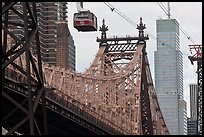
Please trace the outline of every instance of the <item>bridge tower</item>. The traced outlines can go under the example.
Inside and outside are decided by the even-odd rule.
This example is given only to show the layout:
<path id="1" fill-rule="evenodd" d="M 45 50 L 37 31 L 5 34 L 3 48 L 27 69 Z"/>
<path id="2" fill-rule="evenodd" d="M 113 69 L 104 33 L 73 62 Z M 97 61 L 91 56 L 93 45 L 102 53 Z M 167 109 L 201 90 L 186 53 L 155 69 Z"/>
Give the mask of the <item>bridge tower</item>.
<path id="1" fill-rule="evenodd" d="M 36 4 L 35 2 L 21 2 L 22 11 L 17 10 L 16 6 L 17 2 L 2 2 L 2 68 L 2 85 L 8 85 L 12 83 L 12 85 L 17 85 L 23 88 L 27 88 L 27 95 L 28 97 L 24 100 L 20 100 L 8 94 L 7 89 L 2 86 L 2 109 L 9 109 L 4 105 L 9 101 L 13 105 L 15 105 L 15 109 L 10 111 L 10 113 L 4 114 L 2 116 L 2 125 L 9 125 L 9 127 L 3 127 L 8 131 L 6 134 L 26 133 L 20 130 L 20 127 L 24 126 L 28 127 L 28 134 L 32 135 L 37 134 L 47 134 L 47 128 L 45 102 L 44 83 L 43 78 L 40 47 L 39 42 L 38 29 L 37 25 Z M 16 75 L 9 73 L 9 67 L 13 69 L 17 72 L 22 74 L 24 79 L 25 79 L 25 83 L 20 83 L 16 81 L 5 79 L 6 74 Z M 40 103 L 42 104 L 42 121 L 36 121 L 35 116 L 36 110 Z M 37 54 L 34 58 L 30 50 L 31 42 L 35 39 Z M 23 36 L 18 36 L 12 32 L 13 29 L 18 29 L 23 32 Z M 13 15 L 22 20 L 19 22 L 13 22 L 9 19 Z M 11 115 L 16 115 L 17 119 L 10 119 Z M 43 125 L 44 129 L 39 129 L 39 124 Z M 17 75 L 16 78 L 23 78 Z M 37 76 L 37 79 L 33 78 Z"/>
<path id="2" fill-rule="evenodd" d="M 74 103 L 81 109 L 104 123 L 105 124 L 100 124 L 100 122 L 95 122 L 94 125 L 103 129 L 112 134 L 137 135 L 168 135 L 169 133 L 167 128 L 159 106 L 151 75 L 151 73 L 148 61 L 146 49 L 146 42 L 149 38 L 144 35 L 145 24 L 142 23 L 142 18 L 140 18 L 140 23 L 136 26 L 139 31 L 139 36 L 132 36 L 128 35 L 120 37 L 116 36 L 108 37 L 106 33 L 109 27 L 105 25 L 105 19 L 100 29 L 101 33 L 101 37 L 96 40 L 99 44 L 99 49 L 94 60 L 88 69 L 83 73 L 77 73 L 61 68 L 44 64 L 43 68 L 45 79 L 45 86 L 54 89 L 54 92 L 45 92 L 48 93 L 57 94 L 67 102 Z M 63 101 L 61 98 L 59 102 Z"/>
<path id="3" fill-rule="evenodd" d="M 106 31 L 108 31 L 108 26 L 105 25 L 105 20 L 103 20 L 102 28 L 100 27 L 101 34 L 101 38 L 97 38 L 97 42 L 99 42 L 99 50 L 97 54 L 95 59 L 90 67 L 85 73 L 87 75 L 92 75 L 97 76 L 102 78 L 107 76 L 106 80 L 111 80 L 103 86 L 103 90 L 105 95 L 107 99 L 103 100 L 98 104 L 104 105 L 110 105 L 117 110 L 112 110 L 123 114 L 115 114 L 113 111 L 112 114 L 104 114 L 107 115 L 124 115 L 120 110 L 125 111 L 126 118 L 129 120 L 130 125 L 123 124 L 122 119 L 120 124 L 124 125 L 128 129 L 130 134 L 141 134 L 145 135 L 162 134 L 168 134 L 168 130 L 163 119 L 157 100 L 154 90 L 146 50 L 146 42 L 149 38 L 144 35 L 145 24 L 142 23 L 142 18 L 140 18 L 140 22 L 137 28 L 139 31 L 139 35 L 136 37 L 129 36 L 121 37 L 116 36 L 110 37 L 106 37 Z M 115 102 L 112 105 L 111 102 Z M 109 100 L 111 98 L 114 100 Z M 112 97 L 115 96 L 115 99 Z"/>

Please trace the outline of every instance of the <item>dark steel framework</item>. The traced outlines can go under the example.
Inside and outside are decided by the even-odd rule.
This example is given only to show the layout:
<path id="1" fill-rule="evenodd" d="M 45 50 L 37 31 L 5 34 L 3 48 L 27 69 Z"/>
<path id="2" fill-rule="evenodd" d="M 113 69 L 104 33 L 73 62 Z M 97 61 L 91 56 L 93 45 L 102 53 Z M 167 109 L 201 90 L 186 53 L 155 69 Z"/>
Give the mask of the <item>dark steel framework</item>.
<path id="1" fill-rule="evenodd" d="M 21 101 L 22 102 L 17 101 L 6 93 L 6 90 L 4 90 L 4 86 L 2 86 L 2 104 L 4 103 L 3 98 L 5 98 L 11 102 L 16 108 L 6 115 L 2 117 L 2 122 L 7 122 L 10 116 L 15 114 L 16 110 L 20 110 L 25 113 L 22 119 L 17 122 L 11 129 L 5 129 L 9 131 L 5 134 L 15 134 L 22 125 L 28 124 L 29 130 L 30 135 L 39 134 L 39 135 L 44 134 L 48 134 L 47 125 L 46 113 L 45 100 L 44 86 L 43 77 L 40 47 L 39 38 L 37 25 L 36 2 L 21 2 L 23 9 L 23 13 L 21 13 L 15 9 L 14 5 L 18 2 L 2 2 L 2 33 L 3 31 L 2 40 L 2 85 L 4 85 L 6 81 L 5 80 L 5 70 L 10 64 L 15 69 L 19 71 L 24 75 L 25 75 L 27 80 L 26 83 L 12 83 L 21 86 L 28 88 L 28 95 L 26 99 Z M 36 110 L 40 102 L 42 103 L 42 107 L 43 127 L 45 129 L 39 129 L 38 123 L 36 122 L 35 115 Z M 37 56 L 38 63 L 36 65 L 30 50 L 30 44 L 35 37 L 36 42 Z M 22 38 L 17 37 L 12 31 L 12 27 L 22 28 L 24 34 Z M 26 64 L 26 69 L 22 68 L 25 67 L 15 63 L 15 59 L 21 58 L 25 52 Z M 9 12 L 14 12 L 23 22 L 13 22 L 9 21 L 9 16 L 10 16 Z M 15 41 L 15 43 L 9 50 L 7 40 L 9 36 Z M 37 80 L 31 75 L 31 69 L 33 70 Z"/>
<path id="2" fill-rule="evenodd" d="M 192 56 L 188 56 L 188 57 L 190 60 L 193 66 L 193 62 L 196 61 L 197 61 L 197 83 L 198 87 L 197 94 L 197 121 L 196 134 L 198 135 L 202 135 L 202 45 L 189 45 L 190 49 L 190 50 L 194 49 L 196 53 Z"/>
<path id="3" fill-rule="evenodd" d="M 197 68 L 198 66 L 197 70 L 198 80 L 197 78 L 198 87 L 198 91 L 197 95 L 198 94 L 197 103 L 198 107 L 197 105 L 198 110 L 197 108 L 197 115 L 198 113 L 197 118 L 198 125 L 197 128 L 197 133 L 198 135 L 202 135 L 202 58 L 201 58 L 197 60 Z"/>

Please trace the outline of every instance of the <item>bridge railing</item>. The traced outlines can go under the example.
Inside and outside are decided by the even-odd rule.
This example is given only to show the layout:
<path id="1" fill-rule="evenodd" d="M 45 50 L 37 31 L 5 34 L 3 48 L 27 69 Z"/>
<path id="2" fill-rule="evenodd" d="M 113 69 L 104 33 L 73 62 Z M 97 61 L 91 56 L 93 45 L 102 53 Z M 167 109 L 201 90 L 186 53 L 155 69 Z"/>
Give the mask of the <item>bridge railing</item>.
<path id="1" fill-rule="evenodd" d="M 107 131 L 111 133 L 124 134 L 131 134 L 124 129 L 115 124 L 104 117 L 95 112 L 93 109 L 91 109 L 84 104 L 83 104 L 64 93 L 55 89 L 56 90 L 49 91 L 51 92 L 46 92 L 46 97 L 47 97 L 52 100 L 56 102 L 62 106 L 70 111 L 83 119 L 85 119 L 94 125 L 98 126 L 98 127 L 102 128 L 106 131 Z M 111 127 L 113 128 L 110 128 Z"/>

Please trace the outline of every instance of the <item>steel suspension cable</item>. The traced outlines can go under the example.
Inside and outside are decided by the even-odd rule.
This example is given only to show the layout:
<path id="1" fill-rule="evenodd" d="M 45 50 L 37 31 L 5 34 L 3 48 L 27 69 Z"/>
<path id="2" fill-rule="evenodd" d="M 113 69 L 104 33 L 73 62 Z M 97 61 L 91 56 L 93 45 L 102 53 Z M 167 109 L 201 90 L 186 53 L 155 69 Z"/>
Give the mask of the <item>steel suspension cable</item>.
<path id="1" fill-rule="evenodd" d="M 114 6 L 107 2 L 104 2 L 106 6 L 107 6 L 111 9 L 112 13 L 114 11 L 123 18 L 135 27 L 136 27 L 137 23 L 136 23 L 129 18 L 116 8 Z M 149 35 L 155 40 L 157 40 L 157 43 L 158 41 L 161 45 L 165 45 L 166 43 L 158 39 L 156 39 L 156 37 L 150 33 L 146 30 L 146 31 L 148 34 Z M 166 8 L 162 5 L 158 4 L 167 15 L 167 12 L 165 10 Z M 189 54 L 187 54 L 183 52 L 182 51 L 183 55 L 189 56 L 187 55 Z M 175 23 L 176 23 L 172 18 L 171 20 Z M 183 33 L 187 35 L 183 30 L 182 31 Z"/>
<path id="2" fill-rule="evenodd" d="M 179 30 L 180 28 L 181 31 L 187 38 L 188 39 L 194 44 L 195 44 L 195 42 L 184 30 L 180 24 Z M 168 14 L 165 7 L 164 6 L 161 2 L 160 3 L 158 1 L 157 3 L 160 7 L 165 13 L 167 16 Z M 170 15 L 170 19 L 176 24 L 175 20 L 172 19 L 174 19 L 172 15 Z M 159 4 L 161 3 L 161 5 Z"/>

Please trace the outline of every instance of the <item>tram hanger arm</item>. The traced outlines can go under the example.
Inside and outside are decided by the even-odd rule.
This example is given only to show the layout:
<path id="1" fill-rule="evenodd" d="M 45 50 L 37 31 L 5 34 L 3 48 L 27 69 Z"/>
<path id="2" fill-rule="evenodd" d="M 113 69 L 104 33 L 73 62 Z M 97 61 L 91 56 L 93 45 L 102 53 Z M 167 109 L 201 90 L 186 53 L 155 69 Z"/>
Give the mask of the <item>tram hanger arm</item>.
<path id="1" fill-rule="evenodd" d="M 76 2 L 77 10 L 79 12 L 88 12 L 89 10 L 88 9 L 84 9 L 83 6 L 83 2 Z"/>

